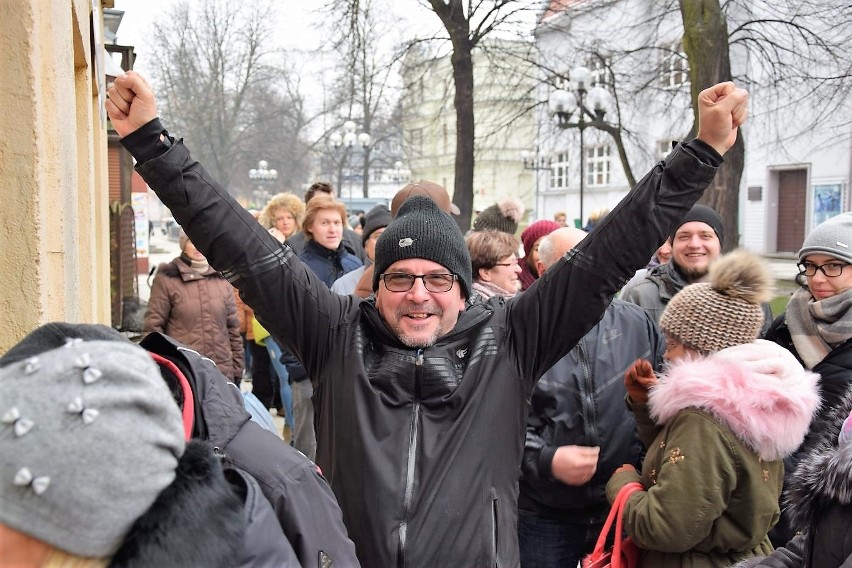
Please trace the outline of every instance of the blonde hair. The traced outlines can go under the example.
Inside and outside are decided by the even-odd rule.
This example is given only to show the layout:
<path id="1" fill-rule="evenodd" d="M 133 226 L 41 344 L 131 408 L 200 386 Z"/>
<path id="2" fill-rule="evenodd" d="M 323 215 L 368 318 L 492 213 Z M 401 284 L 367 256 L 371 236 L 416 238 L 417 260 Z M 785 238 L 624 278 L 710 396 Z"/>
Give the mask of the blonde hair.
<path id="1" fill-rule="evenodd" d="M 262 226 L 268 229 L 275 226 L 275 214 L 278 209 L 286 209 L 294 218 L 298 227 L 301 223 L 305 210 L 305 206 L 301 199 L 289 192 L 275 194 L 267 203 L 260 215 L 258 219 Z"/>
<path id="2" fill-rule="evenodd" d="M 98 558 L 77 556 L 54 547 L 50 547 L 48 554 L 41 568 L 106 568 L 109 564 L 110 558 Z"/>
<path id="3" fill-rule="evenodd" d="M 470 254 L 474 279 L 478 280 L 478 269 L 491 269 L 502 259 L 517 253 L 520 244 L 513 235 L 499 230 L 473 231 L 464 239 Z"/>
<path id="4" fill-rule="evenodd" d="M 312 240 L 313 236 L 309 229 L 319 211 L 324 210 L 332 210 L 336 211 L 340 214 L 342 225 L 347 227 L 346 209 L 344 204 L 335 200 L 333 196 L 323 193 L 319 193 L 310 199 L 307 205 L 307 209 L 302 224 L 302 230 L 306 237 Z"/>

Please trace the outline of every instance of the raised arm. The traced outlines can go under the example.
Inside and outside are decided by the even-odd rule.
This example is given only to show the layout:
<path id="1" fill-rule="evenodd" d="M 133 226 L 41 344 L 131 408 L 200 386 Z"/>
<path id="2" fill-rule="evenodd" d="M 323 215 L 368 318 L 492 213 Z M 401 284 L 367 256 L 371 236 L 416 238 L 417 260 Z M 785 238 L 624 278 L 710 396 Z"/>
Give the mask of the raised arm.
<path id="1" fill-rule="evenodd" d="M 722 83 L 703 91 L 699 97 L 699 130 L 695 140 L 677 146 L 667 158 L 657 164 L 595 228 L 592 233 L 524 293 L 511 300 L 509 324 L 517 351 L 521 375 L 534 382 L 573 346 L 600 318 L 615 293 L 641 268 L 709 185 L 722 161 L 721 157 L 735 142 L 738 128 L 746 118 L 748 93 L 730 83 Z"/>

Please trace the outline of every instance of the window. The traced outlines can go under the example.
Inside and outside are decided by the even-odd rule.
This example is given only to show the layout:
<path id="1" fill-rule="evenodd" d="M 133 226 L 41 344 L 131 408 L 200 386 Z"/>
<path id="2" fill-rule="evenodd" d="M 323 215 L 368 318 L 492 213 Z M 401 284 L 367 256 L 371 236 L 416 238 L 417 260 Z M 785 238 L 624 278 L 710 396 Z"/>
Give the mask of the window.
<path id="1" fill-rule="evenodd" d="M 657 141 L 657 159 L 663 159 L 667 157 L 671 152 L 673 148 L 673 141 L 669 139 L 663 139 Z"/>
<path id="2" fill-rule="evenodd" d="M 611 56 L 602 60 L 600 57 L 594 57 L 588 61 L 587 66 L 590 71 L 590 86 L 604 86 L 611 85 L 609 67 L 612 62 Z"/>
<path id="3" fill-rule="evenodd" d="M 688 64 L 686 55 L 683 51 L 682 45 L 679 41 L 662 47 L 661 76 L 661 82 L 664 87 L 678 87 L 689 81 Z"/>
<path id="4" fill-rule="evenodd" d="M 554 157 L 551 169 L 551 178 L 550 189 L 562 189 L 568 187 L 568 173 L 569 169 L 568 158 L 568 153 L 557 153 Z"/>
<path id="5" fill-rule="evenodd" d="M 586 147 L 586 185 L 590 186 L 604 186 L 610 184 L 611 169 L 610 147 L 606 145 Z"/>

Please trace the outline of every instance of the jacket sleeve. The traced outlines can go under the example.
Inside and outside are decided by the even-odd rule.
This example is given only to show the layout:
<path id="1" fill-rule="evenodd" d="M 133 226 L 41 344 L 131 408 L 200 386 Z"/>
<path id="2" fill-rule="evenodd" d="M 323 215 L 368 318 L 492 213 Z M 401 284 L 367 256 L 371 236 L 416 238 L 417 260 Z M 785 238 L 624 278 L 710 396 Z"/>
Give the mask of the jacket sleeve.
<path id="1" fill-rule="evenodd" d="M 667 458 L 663 460 L 656 477 L 656 483 L 646 490 L 632 495 L 625 508 L 624 525 L 627 532 L 640 548 L 673 553 L 683 553 L 707 538 L 714 523 L 726 510 L 737 481 L 735 456 L 731 453 L 729 441 L 718 425 L 705 416 L 694 412 L 682 412 L 669 424 L 666 442 Z M 607 487 L 607 496 L 612 500 L 618 489 L 615 476 Z"/>
<path id="2" fill-rule="evenodd" d="M 232 354 L 232 363 L 234 371 L 234 381 L 238 383 L 242 378 L 245 365 L 244 358 L 244 351 L 242 337 L 240 333 L 240 320 L 237 311 L 236 303 L 233 298 L 233 293 L 226 296 L 227 321 L 229 338 Z"/>
<path id="3" fill-rule="evenodd" d="M 525 292 L 509 300 L 508 329 L 520 366 L 519 373 L 530 381 L 530 387 L 548 369 L 571 349 L 599 320 L 613 296 L 648 260 L 670 232 L 697 200 L 712 180 L 722 159 L 704 143 L 696 140 L 675 148 L 667 158 L 656 165 L 581 243 L 550 269 Z"/>
<path id="4" fill-rule="evenodd" d="M 331 350 L 327 348 L 352 307 L 353 298 L 334 295 L 296 256 L 288 246 L 281 244 L 264 228 L 215 180 L 193 159 L 181 141 L 177 141 L 164 152 L 138 164 L 136 169 L 167 207 L 195 245 L 208 259 L 211 265 L 239 290 L 244 301 L 254 309 L 257 318 L 283 345 L 296 353 L 310 372 L 320 369 Z M 151 137 L 151 131 L 157 131 L 156 120 L 121 140 L 136 158 L 153 155 L 149 146 L 158 144 L 159 136 Z"/>
<path id="5" fill-rule="evenodd" d="M 359 566 L 354 547 L 343 523 L 342 514 L 336 499 L 329 486 L 316 465 L 304 458 L 304 464 L 289 471 L 291 481 L 285 492 L 280 493 L 273 505 L 283 529 L 293 547 L 296 551 L 304 567 L 339 566 Z M 323 553 L 331 559 L 332 564 L 322 564 L 320 558 Z"/>
<path id="6" fill-rule="evenodd" d="M 171 300 L 169 292 L 164 280 L 166 277 L 161 274 L 157 274 L 154 279 L 151 290 L 142 328 L 143 334 L 154 332 L 166 333 L 165 328 L 171 313 Z"/>
<path id="7" fill-rule="evenodd" d="M 783 547 L 776 549 L 770 556 L 753 558 L 738 563 L 732 568 L 801 568 L 804 564 L 804 558 L 803 553 L 805 540 L 807 539 L 807 535 L 801 534 L 795 537 Z M 848 566 L 845 564 L 839 568 L 848 568 L 852 567 L 852 562 Z"/>

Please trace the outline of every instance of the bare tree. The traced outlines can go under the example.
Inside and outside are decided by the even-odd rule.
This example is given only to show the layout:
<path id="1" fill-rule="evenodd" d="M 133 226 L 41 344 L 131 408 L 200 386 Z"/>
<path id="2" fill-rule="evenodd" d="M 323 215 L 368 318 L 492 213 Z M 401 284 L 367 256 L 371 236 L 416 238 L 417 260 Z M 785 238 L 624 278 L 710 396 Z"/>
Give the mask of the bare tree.
<path id="1" fill-rule="evenodd" d="M 733 80 L 759 94 L 759 104 L 752 104 L 753 124 L 759 124 L 761 138 L 783 149 L 790 141 L 821 129 L 833 129 L 839 140 L 848 140 L 850 129 L 849 109 L 852 61 L 852 11 L 844 0 L 666 0 L 653 2 L 614 0 L 579 4 L 570 7 L 572 26 L 564 41 L 579 58 L 604 58 L 611 72 L 610 86 L 620 104 L 626 100 L 634 115 L 647 115 L 652 99 L 663 112 L 658 118 L 671 120 L 687 96 L 693 120 L 682 132 L 683 139 L 694 136 L 697 123 L 697 95 L 701 90 L 721 81 Z M 725 163 L 701 200 L 719 212 L 729 234 L 737 234 L 738 190 L 744 166 L 744 137 L 742 132 L 735 146 L 725 155 Z M 651 153 L 641 151 L 641 132 L 620 123 L 616 125 L 634 144 L 632 155 L 622 162 L 656 159 Z M 662 84 L 660 78 L 672 73 L 674 67 L 688 74 L 688 81 Z M 603 35 L 600 28 L 584 29 L 577 16 L 583 16 L 607 30 Z M 604 7 L 612 14 L 602 25 Z M 726 248 L 737 246 L 736 238 L 728 240 Z M 735 53 L 737 63 L 732 70 L 732 57 Z M 777 117 L 774 123 L 765 118 Z"/>
<path id="2" fill-rule="evenodd" d="M 374 152 L 386 139 L 399 137 L 399 128 L 390 120 L 396 107 L 392 81 L 396 69 L 397 57 L 389 45 L 383 45 L 382 41 L 393 29 L 389 20 L 383 16 L 388 10 L 387 2 L 379 0 L 347 0 L 343 2 L 334 0 L 328 3 L 322 10 L 325 15 L 326 35 L 333 39 L 328 44 L 330 53 L 335 55 L 337 61 L 336 78 L 332 86 L 326 111 L 336 118 L 339 123 L 349 120 L 359 123 L 361 128 L 371 136 L 371 143 L 362 149 L 362 191 L 364 197 L 369 197 L 369 178 L 371 169 L 377 166 L 390 167 L 394 157 Z M 352 160 L 352 149 L 344 148 L 336 155 L 327 156 L 335 166 L 340 179 L 345 166 Z"/>
<path id="3" fill-rule="evenodd" d="M 302 117 L 300 95 L 281 54 L 273 48 L 272 3 L 264 5 L 235 3 L 224 0 L 202 0 L 198 2 L 179 2 L 154 24 L 152 38 L 162 56 L 152 75 L 161 95 L 163 116 L 169 126 L 184 136 L 196 155 L 223 185 L 245 191 L 249 186 L 247 172 L 263 158 L 283 174 L 271 189 L 286 188 L 303 180 L 307 165 L 304 147 L 298 138 L 305 121 Z"/>

